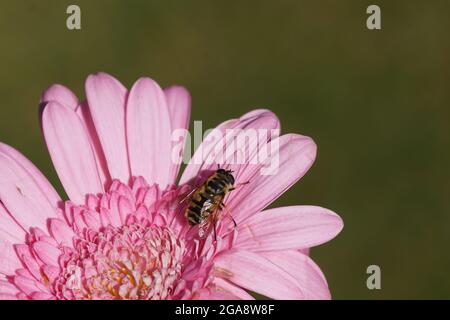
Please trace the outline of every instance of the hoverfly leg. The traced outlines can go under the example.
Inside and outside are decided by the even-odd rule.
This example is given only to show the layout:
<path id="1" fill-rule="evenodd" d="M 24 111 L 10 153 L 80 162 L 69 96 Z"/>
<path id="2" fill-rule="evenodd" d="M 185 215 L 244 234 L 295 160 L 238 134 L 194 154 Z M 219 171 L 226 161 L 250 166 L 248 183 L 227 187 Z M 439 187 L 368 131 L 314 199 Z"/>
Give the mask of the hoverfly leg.
<path id="1" fill-rule="evenodd" d="M 226 211 L 227 215 L 232 221 L 234 225 L 234 228 L 238 227 L 237 226 L 237 224 L 233 217 L 232 217 L 231 213 L 225 204 L 226 203 L 221 202 L 220 207 L 220 209 L 224 209 Z"/>

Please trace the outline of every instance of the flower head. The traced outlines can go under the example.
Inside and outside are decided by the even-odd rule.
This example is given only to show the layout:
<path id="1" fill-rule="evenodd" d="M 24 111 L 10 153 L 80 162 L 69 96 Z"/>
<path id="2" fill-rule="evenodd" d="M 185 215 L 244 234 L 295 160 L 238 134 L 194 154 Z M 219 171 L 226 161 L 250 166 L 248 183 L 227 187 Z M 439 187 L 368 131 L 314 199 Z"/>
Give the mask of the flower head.
<path id="1" fill-rule="evenodd" d="M 42 96 L 41 124 L 46 143 L 55 168 L 70 200 L 63 201 L 52 186 L 34 165 L 16 150 L 0 143 L 0 299 L 251 299 L 248 289 L 276 299 L 325 299 L 331 297 L 326 281 L 321 271 L 308 255 L 308 249 L 332 239 L 342 228 L 342 220 L 334 212 L 315 206 L 295 206 L 263 210 L 305 174 L 315 159 L 316 146 L 310 138 L 294 134 L 277 137 L 259 134 L 257 144 L 244 142 L 222 160 L 221 165 L 232 170 L 237 188 L 223 199 L 232 219 L 221 218 L 214 221 L 214 233 L 207 231 L 203 237 L 199 226 L 191 226 L 184 215 L 186 208 L 185 200 L 217 166 L 217 147 L 230 138 L 226 135 L 199 147 L 177 184 L 180 162 L 173 160 L 173 131 L 188 128 L 190 109 L 190 95 L 184 88 L 176 86 L 163 90 L 150 78 L 140 78 L 129 91 L 110 75 L 102 73 L 89 76 L 86 82 L 87 101 L 81 103 L 70 90 L 60 85 L 52 85 Z M 217 131 L 252 129 L 279 130 L 279 121 L 271 111 L 258 109 L 218 125 Z M 273 143 L 278 146 L 276 175 L 261 174 L 261 169 L 272 161 L 273 153 L 261 158 L 257 149 Z M 236 163 L 230 160 L 245 149 L 249 156 L 243 163 Z"/>

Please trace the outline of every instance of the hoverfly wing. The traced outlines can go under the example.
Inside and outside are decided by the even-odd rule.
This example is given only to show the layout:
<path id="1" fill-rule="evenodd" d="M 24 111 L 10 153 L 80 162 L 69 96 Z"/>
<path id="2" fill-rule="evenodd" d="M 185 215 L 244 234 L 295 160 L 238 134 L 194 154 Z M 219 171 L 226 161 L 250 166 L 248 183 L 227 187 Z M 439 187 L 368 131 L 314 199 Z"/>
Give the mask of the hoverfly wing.
<path id="1" fill-rule="evenodd" d="M 216 240 L 217 236 L 216 224 L 218 220 L 218 215 L 219 213 L 218 206 L 214 211 L 210 213 L 210 215 L 199 224 L 198 232 L 199 238 L 203 239 L 205 238 L 212 233 L 213 233 L 214 240 Z"/>
<path id="2" fill-rule="evenodd" d="M 211 232 L 211 231 L 213 224 L 208 220 L 210 219 L 205 219 L 203 222 L 198 225 L 198 235 L 200 239 L 205 239 Z"/>

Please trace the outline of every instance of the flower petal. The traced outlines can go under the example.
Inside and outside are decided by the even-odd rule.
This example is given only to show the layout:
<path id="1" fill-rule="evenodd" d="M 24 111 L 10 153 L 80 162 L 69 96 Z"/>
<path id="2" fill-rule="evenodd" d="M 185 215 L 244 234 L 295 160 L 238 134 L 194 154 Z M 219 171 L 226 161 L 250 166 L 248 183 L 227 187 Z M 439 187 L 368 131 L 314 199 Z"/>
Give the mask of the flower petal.
<path id="1" fill-rule="evenodd" d="M 126 142 L 125 123 L 125 109 L 127 92 L 125 87 L 117 80 L 111 76 L 104 73 L 99 73 L 94 75 L 90 75 L 86 81 L 86 93 L 91 115 L 101 144 L 103 149 L 111 177 L 119 179 L 124 182 L 128 183 L 130 175 Z"/>
<path id="2" fill-rule="evenodd" d="M 29 296 L 35 292 L 45 292 L 46 288 L 44 287 L 43 289 L 43 285 L 36 281 L 30 278 L 20 275 L 19 276 L 15 276 L 13 280 L 15 285 L 24 293 Z"/>
<path id="3" fill-rule="evenodd" d="M 42 95 L 41 100 L 42 103 L 46 103 L 51 101 L 55 101 L 62 105 L 75 110 L 78 105 L 78 99 L 74 93 L 71 90 L 64 86 L 59 84 L 54 84 L 49 87 Z"/>
<path id="4" fill-rule="evenodd" d="M 54 300 L 55 298 L 52 294 L 43 292 L 35 292 L 31 294 L 31 299 L 34 300 Z"/>
<path id="5" fill-rule="evenodd" d="M 57 203 L 50 203 L 47 195 L 41 186 L 44 185 L 43 180 L 36 184 L 35 176 L 28 171 L 12 158 L 0 152 L 0 200 L 13 218 L 23 229 L 28 230 L 32 227 L 38 227 L 42 229 L 46 229 L 46 223 L 48 218 L 53 217 L 57 217 Z"/>
<path id="6" fill-rule="evenodd" d="M 274 299 L 295 300 L 304 298 L 303 294 L 300 289 L 295 279 L 285 271 L 274 264 L 264 257 L 255 253 L 243 250 L 231 250 L 219 255 L 215 259 L 214 269 L 216 276 L 223 278 L 241 287 L 261 294 Z"/>
<path id="7" fill-rule="evenodd" d="M 111 180 L 106 159 L 97 133 L 92 118 L 87 102 L 85 101 L 76 107 L 76 112 L 80 118 L 83 123 L 94 154 L 97 165 L 97 169 L 104 188 L 106 188 L 111 184 Z"/>
<path id="8" fill-rule="evenodd" d="M 22 265 L 14 249 L 14 243 L 20 243 L 25 242 L 26 238 L 26 233 L 14 220 L 4 206 L 0 202 L 0 274 L 9 275 L 13 274 L 15 270 L 22 267 Z M 3 293 L 0 289 L 0 293 Z"/>
<path id="9" fill-rule="evenodd" d="M 260 211 L 266 207 L 276 199 L 296 182 L 308 171 L 315 159 L 316 153 L 316 146 L 311 138 L 294 134 L 287 134 L 275 139 L 270 142 L 275 150 L 279 145 L 279 150 L 272 153 L 261 161 L 259 161 L 259 165 L 253 165 L 244 171 L 244 175 L 240 177 L 240 181 L 249 181 L 249 183 L 240 187 L 235 191 L 231 193 L 229 198 L 226 203 L 236 222 L 240 223 L 250 216 Z M 263 175 L 262 169 L 266 170 Z"/>
<path id="10" fill-rule="evenodd" d="M 34 243 L 32 247 L 37 256 L 44 263 L 51 266 L 57 266 L 59 265 L 58 260 L 61 254 L 61 251 L 57 248 L 49 243 L 45 241 L 38 241 Z"/>
<path id="11" fill-rule="evenodd" d="M 24 169 L 42 191 L 47 199 L 52 205 L 56 207 L 61 200 L 60 196 L 58 194 L 54 188 L 47 179 L 34 164 L 19 152 L 15 149 L 5 144 L 0 142 L 0 154 L 3 154 L 13 160 Z"/>
<path id="12" fill-rule="evenodd" d="M 215 287 L 217 292 L 231 295 L 231 296 L 236 298 L 234 299 L 249 300 L 254 300 L 254 296 L 253 298 L 248 292 L 241 288 L 221 278 L 216 277 L 214 280 Z"/>
<path id="13" fill-rule="evenodd" d="M 26 269 L 36 280 L 41 280 L 42 278 L 40 267 L 40 266 L 31 250 L 30 246 L 27 244 L 15 244 L 14 247 L 15 250 L 18 258 L 19 258 Z"/>
<path id="14" fill-rule="evenodd" d="M 331 297 L 330 292 L 325 277 L 320 269 L 311 258 L 297 251 L 290 250 L 288 251 L 284 251 L 268 252 L 262 253 L 262 255 L 295 278 L 299 286 L 304 294 L 304 298 L 310 300 L 329 300 Z"/>
<path id="15" fill-rule="evenodd" d="M 186 168 L 180 180 L 180 184 L 184 184 L 198 175 L 200 171 L 213 170 L 217 169 L 217 163 L 222 167 L 226 167 L 229 159 L 226 159 L 227 153 L 225 152 L 218 153 L 218 148 L 224 148 L 231 145 L 236 138 L 233 134 L 227 135 L 227 130 L 236 130 L 232 132 L 249 129 L 256 130 L 260 129 L 273 130 L 279 130 L 279 119 L 270 111 L 262 109 L 258 109 L 244 115 L 238 119 L 233 119 L 222 123 L 206 137 L 195 152 L 192 158 Z M 215 135 L 220 133 L 221 137 Z"/>
<path id="16" fill-rule="evenodd" d="M 4 207 L 0 203 L 0 274 L 9 275 L 14 274 L 15 270 L 22 267 L 22 265 L 13 247 L 14 243 L 25 240 L 25 233 L 12 219 L 9 215 Z M 0 293 L 2 293 L 1 289 Z"/>
<path id="17" fill-rule="evenodd" d="M 195 293 L 192 297 L 193 300 L 241 300 L 238 296 L 232 295 L 234 294 L 229 291 L 223 290 L 223 289 L 216 286 L 209 286 L 211 287 L 203 288 L 201 289 L 196 292 Z M 245 299 L 248 300 L 255 300 L 253 299 Z M 251 295 L 250 298 L 252 298 Z"/>
<path id="18" fill-rule="evenodd" d="M 184 87 L 180 86 L 172 86 L 164 90 L 166 98 L 170 116 L 171 126 L 171 133 L 173 134 L 175 130 L 183 129 L 188 130 L 189 128 L 189 122 L 191 110 L 191 98 L 189 93 Z M 179 170 L 181 162 L 179 163 L 172 163 L 170 170 L 169 179 L 169 183 L 175 183 Z M 181 139 L 183 139 L 182 147 L 180 151 L 181 156 L 183 156 L 185 144 L 185 136 Z M 172 141 L 172 148 L 176 142 Z"/>
<path id="19" fill-rule="evenodd" d="M 47 89 L 43 94 L 41 98 L 41 106 L 46 104 L 51 101 L 55 101 L 64 106 L 68 107 L 77 113 L 85 128 L 87 136 L 93 149 L 103 187 L 111 181 L 107 167 L 106 161 L 100 143 L 97 133 L 94 126 L 87 102 L 80 103 L 75 94 L 69 89 L 64 86 L 58 84 L 54 84 Z"/>
<path id="20" fill-rule="evenodd" d="M 73 243 L 74 238 L 78 238 L 77 237 L 71 228 L 63 221 L 59 219 L 50 219 L 49 224 L 49 230 L 54 239 L 60 244 L 71 247 Z"/>
<path id="21" fill-rule="evenodd" d="M 294 249 L 303 249 L 312 247 L 327 242 L 336 236 L 343 229 L 343 223 L 341 218 L 333 212 L 324 208 L 313 206 L 292 206 L 272 209 L 256 214 L 242 222 L 238 226 L 239 234 L 236 241 L 236 247 L 256 252 L 261 251 L 268 251 Z"/>
<path id="22" fill-rule="evenodd" d="M 0 300 L 17 300 L 19 299 L 15 296 L 17 295 L 10 294 L 6 294 L 0 293 Z"/>
<path id="23" fill-rule="evenodd" d="M 127 105 L 127 117 L 126 121 L 128 150 L 129 150 L 130 164 L 131 171 L 133 176 L 143 176 L 151 184 L 156 183 L 164 188 L 169 182 L 169 176 L 171 165 L 170 117 L 164 93 L 157 83 L 149 78 L 140 78 L 133 86 L 129 94 Z"/>
<path id="24" fill-rule="evenodd" d="M 20 226 L 13 218 L 3 205 L 0 202 L 0 238 L 11 243 L 18 243 L 25 242 L 26 238 L 25 238 L 27 233 Z"/>
<path id="25" fill-rule="evenodd" d="M 69 197 L 74 203 L 83 204 L 85 203 L 86 194 L 96 194 L 104 191 L 103 189 L 93 151 L 83 124 L 75 111 L 56 102 L 49 102 L 43 112 L 42 119 L 42 123 L 45 140 L 54 165 L 60 179 Z"/>
<path id="26" fill-rule="evenodd" d="M 2 294 L 15 295 L 20 292 L 19 291 L 17 287 L 13 284 L 6 280 L 0 280 L 0 297 Z"/>

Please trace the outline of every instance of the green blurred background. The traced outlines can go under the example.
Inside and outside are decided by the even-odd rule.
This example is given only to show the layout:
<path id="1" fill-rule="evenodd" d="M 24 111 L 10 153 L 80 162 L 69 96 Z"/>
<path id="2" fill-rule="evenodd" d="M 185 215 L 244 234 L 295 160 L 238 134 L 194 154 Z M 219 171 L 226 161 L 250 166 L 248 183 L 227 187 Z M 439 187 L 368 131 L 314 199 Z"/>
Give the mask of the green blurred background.
<path id="1" fill-rule="evenodd" d="M 41 92 L 52 83 L 62 83 L 73 89 L 80 97 L 84 97 L 84 80 L 88 74 L 98 71 L 110 72 L 129 87 L 141 75 L 151 76 L 164 86 L 176 83 L 185 85 L 193 96 L 193 112 L 191 120 L 204 120 L 204 128 L 212 127 L 224 120 L 238 116 L 255 107 L 266 107 L 276 112 L 281 120 L 283 132 L 295 132 L 313 136 L 318 146 L 318 159 L 308 174 L 274 205 L 315 204 L 332 209 L 344 217 L 345 229 L 335 240 L 312 251 L 312 255 L 326 274 L 334 299 L 450 298 L 450 200 L 450 126 L 450 37 L 450 1 L 342 1 L 133 1 L 105 0 L 49 1 L 1 0 L 0 5 L 0 140 L 20 149 L 61 189 L 40 134 L 37 115 L 37 104 Z M 69 4 L 79 4 L 82 14 L 82 31 L 69 31 L 66 27 L 66 9 Z M 378 3 L 382 12 L 382 31 L 369 31 L 366 27 L 366 7 Z M 369 291 L 366 286 L 366 267 L 371 264 L 380 265 L 382 272 L 382 290 Z"/>

